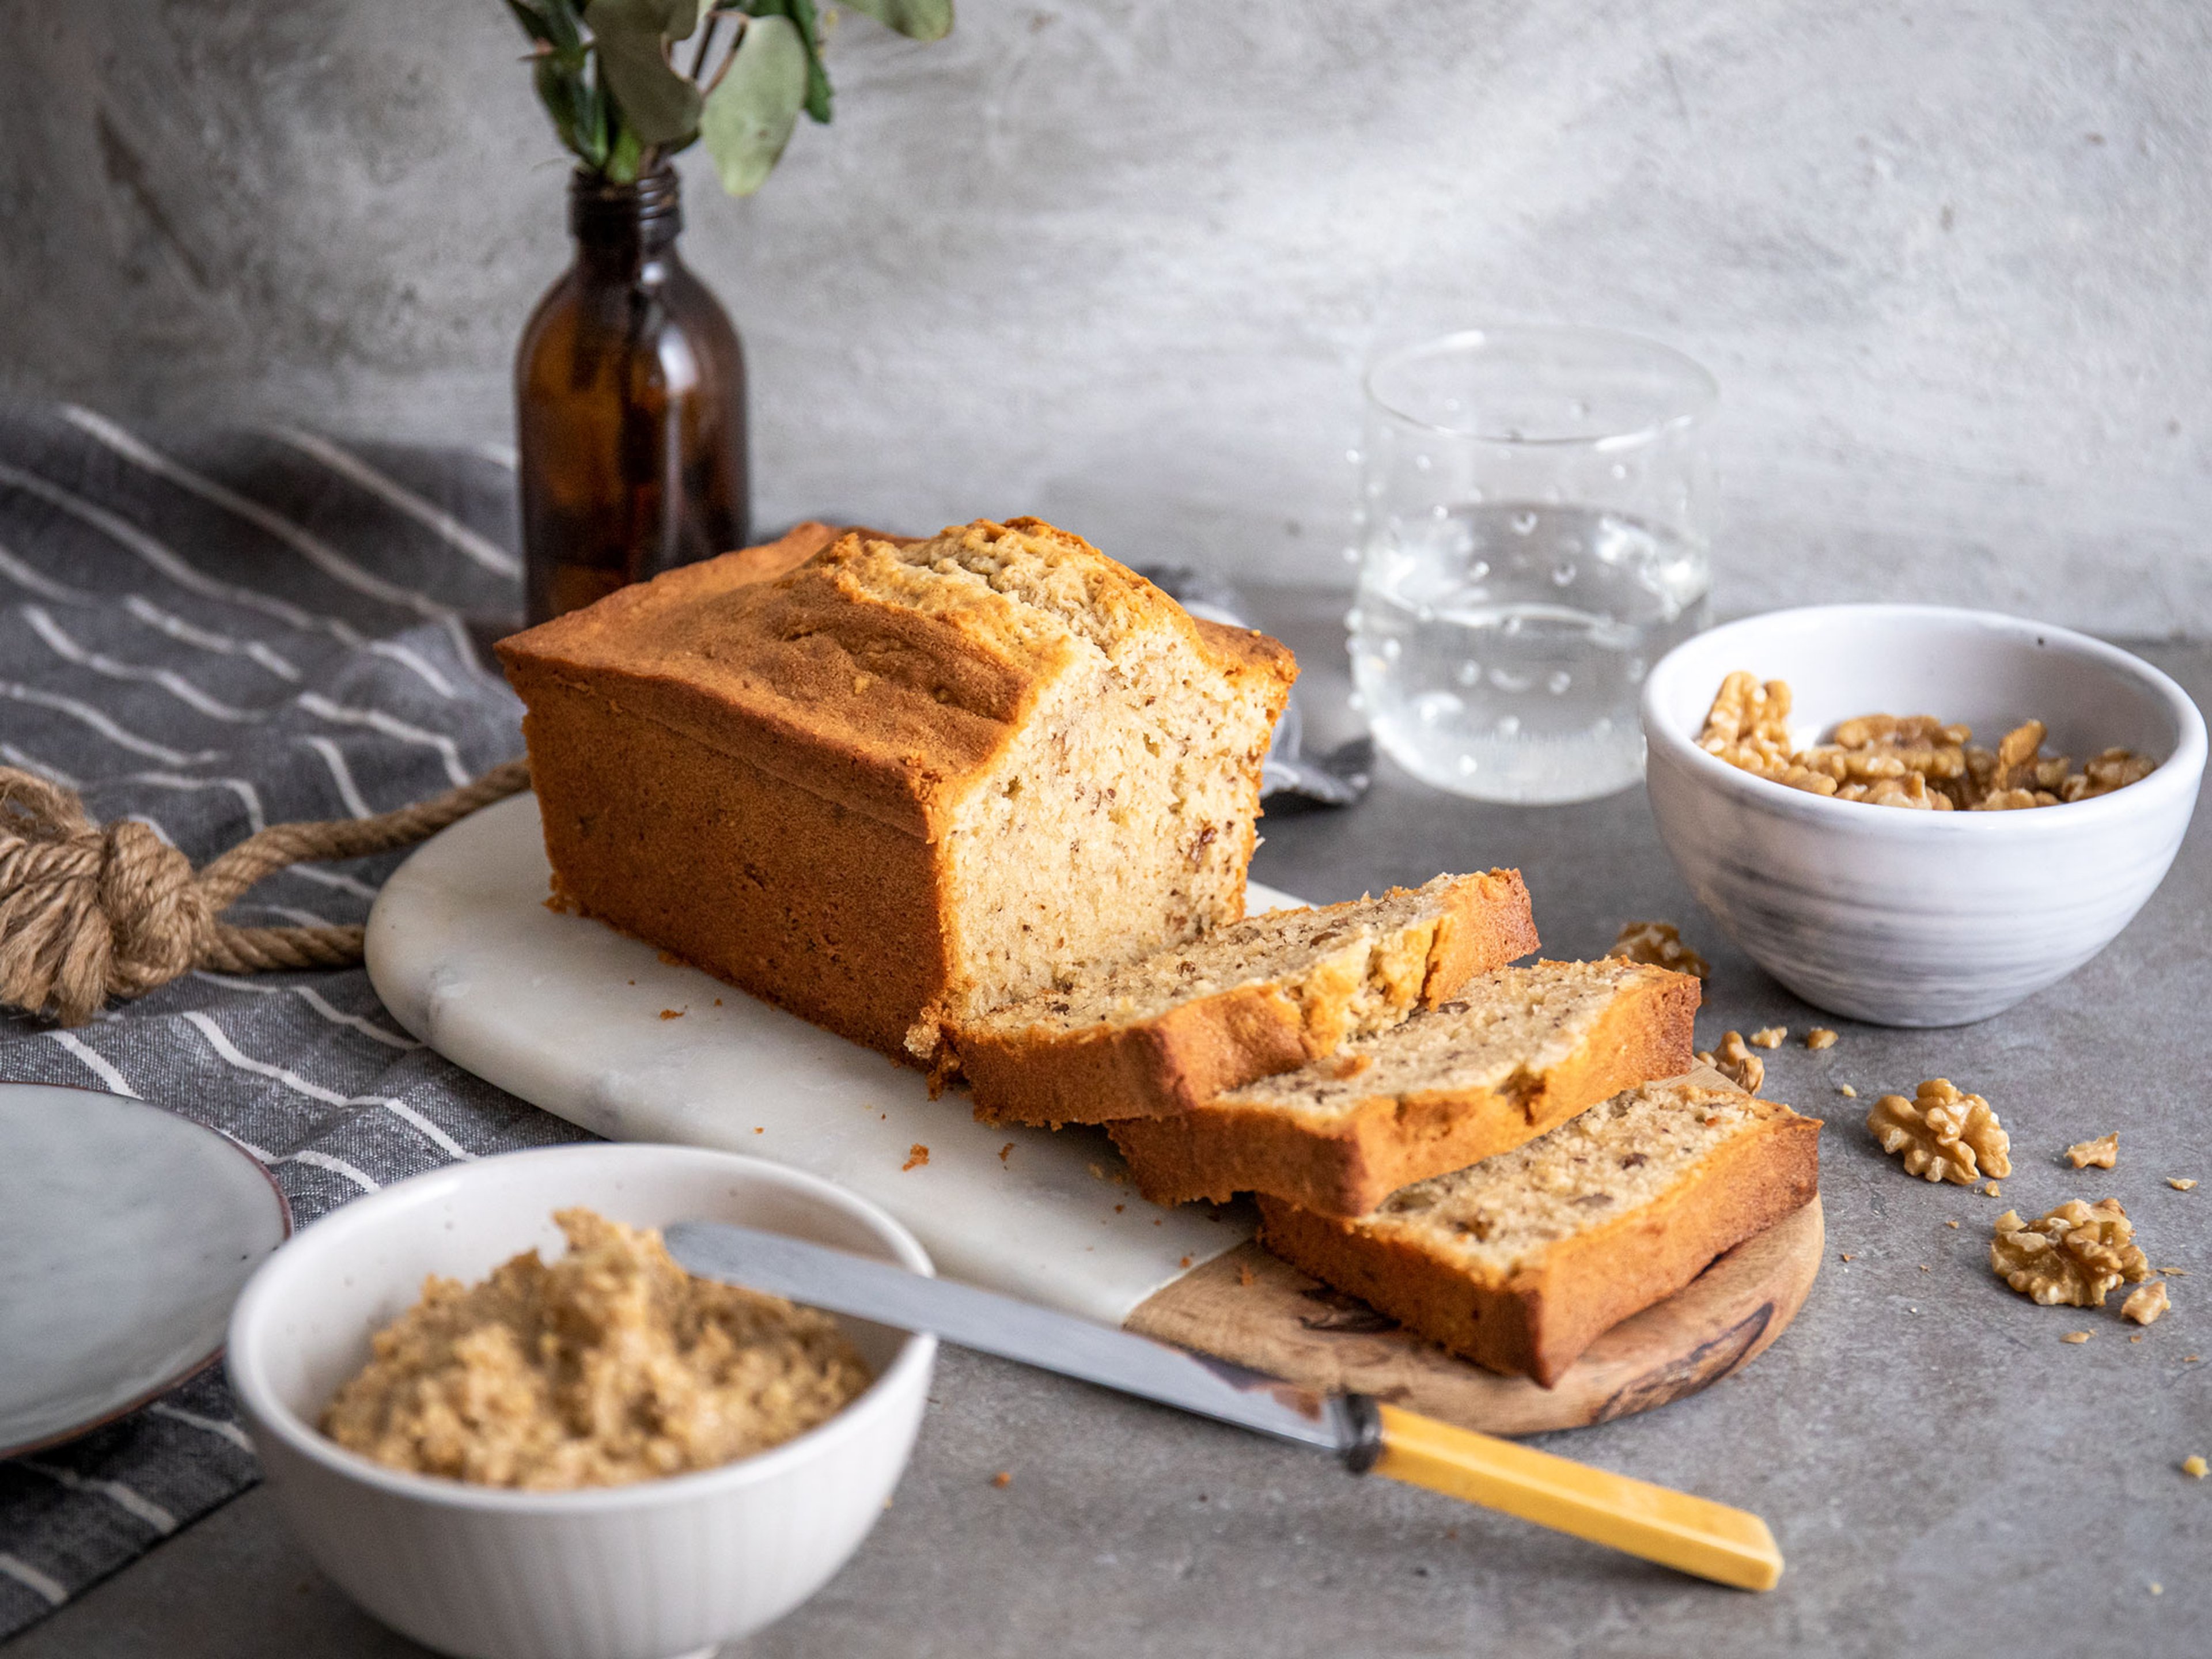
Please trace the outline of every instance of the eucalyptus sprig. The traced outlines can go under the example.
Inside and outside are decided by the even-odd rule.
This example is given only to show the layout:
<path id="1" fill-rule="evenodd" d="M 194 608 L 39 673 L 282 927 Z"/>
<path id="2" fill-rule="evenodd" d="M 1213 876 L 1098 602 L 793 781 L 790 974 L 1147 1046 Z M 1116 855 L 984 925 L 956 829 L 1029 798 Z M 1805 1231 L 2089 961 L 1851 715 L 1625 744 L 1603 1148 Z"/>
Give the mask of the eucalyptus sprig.
<path id="1" fill-rule="evenodd" d="M 665 159 L 703 139 L 725 189 L 741 197 L 757 190 L 778 162 L 802 109 L 818 124 L 830 121 L 832 93 L 822 52 L 826 18 L 811 0 L 514 0 L 505 2 L 532 42 L 535 84 L 561 141 L 588 170 L 617 183 L 630 184 Z M 843 0 L 844 4 L 917 41 L 941 40 L 953 27 L 953 0 Z M 688 70 L 678 68 L 678 47 L 692 42 Z M 736 27 L 722 40 L 726 20 Z"/>

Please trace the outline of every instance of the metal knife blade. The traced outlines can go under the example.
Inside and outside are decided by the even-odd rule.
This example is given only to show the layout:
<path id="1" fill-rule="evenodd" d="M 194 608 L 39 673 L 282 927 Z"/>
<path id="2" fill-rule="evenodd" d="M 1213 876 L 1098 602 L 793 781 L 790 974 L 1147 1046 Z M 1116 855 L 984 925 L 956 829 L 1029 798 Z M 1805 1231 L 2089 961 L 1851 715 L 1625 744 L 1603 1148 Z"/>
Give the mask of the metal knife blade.
<path id="1" fill-rule="evenodd" d="M 1051 1310 L 787 1237 L 725 1224 L 685 1221 L 665 1228 L 664 1240 L 675 1261 L 693 1275 L 733 1283 L 831 1311 L 908 1330 L 930 1332 L 951 1343 L 1101 1385 L 1276 1437 L 1335 1451 L 1354 1461 L 1371 1453 L 1375 1437 L 1371 1404 L 1360 1397 L 1322 1395 L 1260 1373 Z"/>

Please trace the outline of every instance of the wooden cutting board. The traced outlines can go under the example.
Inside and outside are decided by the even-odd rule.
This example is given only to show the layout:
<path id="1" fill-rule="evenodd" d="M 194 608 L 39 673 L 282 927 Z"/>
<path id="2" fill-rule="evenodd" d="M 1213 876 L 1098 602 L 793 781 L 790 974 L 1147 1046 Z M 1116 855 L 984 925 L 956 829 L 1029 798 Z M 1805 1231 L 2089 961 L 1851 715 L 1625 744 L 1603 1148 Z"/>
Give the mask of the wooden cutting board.
<path id="1" fill-rule="evenodd" d="M 946 1275 L 1147 1333 L 1318 1386 L 1357 1387 L 1464 1425 L 1516 1434 L 1604 1419 L 1699 1389 L 1760 1352 L 1795 1315 L 1820 1263 L 1818 1206 L 1717 1262 L 1694 1286 L 1607 1335 L 1555 1390 L 1492 1376 L 1391 1329 L 1259 1250 L 1249 1206 L 1156 1207 L 1139 1199 L 1103 1131 L 1011 1129 L 975 1123 L 961 1093 L 931 1101 L 922 1075 L 799 1020 L 598 923 L 547 908 L 548 877 L 534 798 L 526 793 L 468 817 L 420 848 L 384 886 L 368 924 L 368 966 L 380 995 L 405 1029 L 460 1066 L 557 1115 L 608 1138 L 714 1146 L 809 1170 L 878 1202 L 914 1231 Z M 1254 908 L 1296 902 L 1255 886 Z"/>

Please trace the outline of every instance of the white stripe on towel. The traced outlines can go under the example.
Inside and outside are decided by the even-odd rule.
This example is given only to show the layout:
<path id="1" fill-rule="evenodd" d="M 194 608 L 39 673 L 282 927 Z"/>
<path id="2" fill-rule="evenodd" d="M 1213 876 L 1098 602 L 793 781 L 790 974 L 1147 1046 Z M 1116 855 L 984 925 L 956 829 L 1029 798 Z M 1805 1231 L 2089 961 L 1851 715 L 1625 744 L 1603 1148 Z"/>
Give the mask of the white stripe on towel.
<path id="1" fill-rule="evenodd" d="M 65 788 L 82 789 L 80 781 L 59 769 L 38 760 L 9 743 L 0 741 L 0 758 L 22 769 L 34 773 Z"/>
<path id="2" fill-rule="evenodd" d="M 452 609 L 414 590 L 373 574 L 300 526 L 265 507 L 171 459 L 113 422 L 79 405 L 64 404 L 61 410 L 65 419 L 140 467 L 252 524 L 292 549 L 327 575 L 357 592 L 428 618 L 440 619 L 453 614 Z"/>
<path id="3" fill-rule="evenodd" d="M 202 763 L 221 758 L 223 750 L 206 750 L 187 753 L 132 735 L 99 709 L 77 700 L 10 682 L 0 682 L 0 697 L 50 708 L 70 715 L 120 746 L 173 767 Z"/>
<path id="4" fill-rule="evenodd" d="M 362 796 L 342 751 L 331 738 L 309 735 L 301 739 L 321 756 L 331 773 L 342 799 L 349 811 L 356 818 L 368 818 L 374 815 Z"/>
<path id="5" fill-rule="evenodd" d="M 24 1585 L 55 1607 L 62 1606 L 69 1600 L 68 1593 L 61 1583 L 11 1553 L 0 1552 L 0 1572 Z"/>
<path id="6" fill-rule="evenodd" d="M 71 1032 L 57 1030 L 42 1033 L 76 1058 L 104 1082 L 112 1092 L 132 1098 L 143 1098 L 117 1067 Z"/>
<path id="7" fill-rule="evenodd" d="M 108 1498 L 120 1508 L 165 1535 L 173 1532 L 179 1522 L 169 1511 L 119 1481 L 82 1475 L 62 1467 L 24 1458 L 18 1466 L 50 1478 L 70 1491 L 94 1492 Z"/>
<path id="8" fill-rule="evenodd" d="M 112 679 L 155 685 L 202 714 L 229 723 L 254 723 L 269 718 L 265 713 L 240 709 L 213 697 L 173 671 L 122 662 L 82 646 L 63 629 L 43 606 L 26 604 L 19 611 L 44 642 L 64 659 Z"/>
<path id="9" fill-rule="evenodd" d="M 416 1040 L 386 1030 L 362 1016 L 349 1014 L 335 1007 L 310 987 L 301 985 L 283 986 L 259 984 L 249 980 L 196 969 L 193 976 L 227 988 L 267 995 L 297 994 L 319 1014 L 331 1023 L 346 1025 L 382 1043 L 404 1050 L 414 1050 L 422 1046 Z"/>
<path id="10" fill-rule="evenodd" d="M 470 781 L 470 775 L 461 762 L 457 745 L 451 738 L 401 720 L 380 710 L 340 705 L 316 692 L 306 692 L 296 700 L 300 707 L 327 720 L 372 729 L 386 736 L 435 749 L 440 754 L 450 778 L 457 787 Z"/>
<path id="11" fill-rule="evenodd" d="M 235 1424 L 192 1413 L 164 1402 L 157 1402 L 148 1407 L 151 1413 L 167 1418 L 203 1431 L 218 1436 L 249 1454 L 253 1451 L 252 1444 L 243 1431 Z"/>
<path id="12" fill-rule="evenodd" d="M 331 1105 L 373 1105 L 383 1108 L 412 1126 L 453 1157 L 466 1159 L 475 1157 L 424 1115 L 396 1099 L 380 1096 L 347 1097 L 313 1084 L 283 1067 L 251 1059 L 238 1049 L 207 1014 L 190 1010 L 181 1017 L 199 1030 L 219 1056 L 235 1067 L 276 1081 L 309 1098 Z M 307 1153 L 293 1155 L 298 1161 L 308 1161 Z"/>
<path id="13" fill-rule="evenodd" d="M 276 617 L 297 630 L 323 629 L 351 648 L 361 648 L 367 641 L 356 629 L 337 618 L 314 614 L 260 590 L 240 586 L 209 576 L 155 538 L 118 515 L 34 475 L 0 462 L 0 483 L 23 490 L 101 532 L 175 584 L 205 597 Z"/>
<path id="14" fill-rule="evenodd" d="M 398 483 L 349 451 L 315 434 L 283 427 L 271 428 L 272 435 L 312 457 L 405 515 L 425 526 L 457 550 L 488 569 L 509 577 L 520 574 L 520 562 L 513 556 L 441 508 Z"/>

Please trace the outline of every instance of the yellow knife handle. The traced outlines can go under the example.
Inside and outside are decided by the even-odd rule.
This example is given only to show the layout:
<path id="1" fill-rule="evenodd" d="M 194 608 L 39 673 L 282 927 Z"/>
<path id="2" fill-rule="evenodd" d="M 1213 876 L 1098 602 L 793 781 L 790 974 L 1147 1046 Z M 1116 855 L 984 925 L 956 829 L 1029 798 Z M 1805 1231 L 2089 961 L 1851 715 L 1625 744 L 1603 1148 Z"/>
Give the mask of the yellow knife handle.
<path id="1" fill-rule="evenodd" d="M 1425 1487 L 1732 1587 L 1761 1591 L 1773 1588 L 1783 1572 L 1783 1558 L 1766 1523 L 1753 1514 L 1374 1402 L 1380 1439 L 1370 1466 L 1375 1473 Z M 1356 1469 L 1365 1459 L 1357 1453 L 1347 1459 Z"/>

